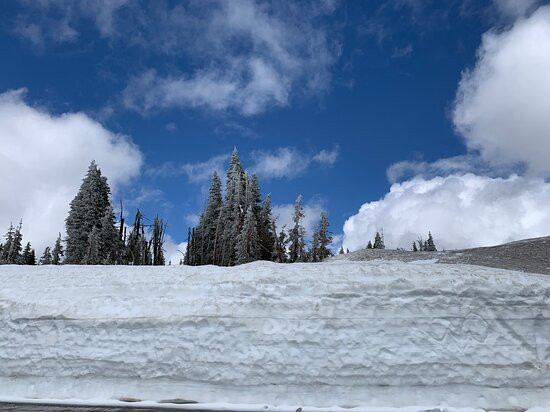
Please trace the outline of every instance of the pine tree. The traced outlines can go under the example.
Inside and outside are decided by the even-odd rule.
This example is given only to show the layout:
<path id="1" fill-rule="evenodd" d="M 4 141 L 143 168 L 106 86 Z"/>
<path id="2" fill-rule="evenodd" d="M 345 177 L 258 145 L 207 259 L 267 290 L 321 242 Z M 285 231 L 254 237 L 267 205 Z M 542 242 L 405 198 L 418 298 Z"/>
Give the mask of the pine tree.
<path id="1" fill-rule="evenodd" d="M 110 191 L 106 177 L 102 176 L 101 172 L 94 161 L 92 161 L 75 198 L 71 201 L 69 214 L 66 220 L 66 229 L 67 233 L 66 244 L 66 263 L 73 264 L 81 264 L 89 251 L 89 237 L 94 227 L 100 229 L 101 227 L 101 221 L 110 205 L 109 195 Z"/>
<path id="2" fill-rule="evenodd" d="M 330 251 L 329 246 L 332 242 L 332 237 L 329 231 L 328 232 L 329 222 L 326 213 L 322 211 L 320 220 L 316 231 L 313 236 L 313 243 L 317 245 L 315 246 L 312 245 L 313 261 L 322 261 L 328 257 L 332 256 L 332 252 Z"/>
<path id="3" fill-rule="evenodd" d="M 425 250 L 429 252 L 433 252 L 437 251 L 437 249 L 435 245 L 434 240 L 432 236 L 431 232 L 429 232 L 428 238 L 426 242 Z"/>
<path id="4" fill-rule="evenodd" d="M 82 263 L 88 265 L 97 265 L 102 263 L 102 261 L 100 253 L 101 249 L 100 238 L 100 230 L 95 226 L 94 226 L 88 237 L 88 244 L 86 253 L 83 258 Z"/>
<path id="5" fill-rule="evenodd" d="M 119 231 L 115 226 L 115 218 L 112 206 L 109 204 L 106 208 L 100 221 L 99 232 L 99 242 L 100 248 L 98 254 L 99 260 L 101 264 L 113 264 L 120 263 L 122 248 Z"/>
<path id="6" fill-rule="evenodd" d="M 5 243 L 4 243 L 2 248 L 2 252 L 0 256 L 0 263 L 5 263 L 3 264 L 9 263 L 9 256 L 14 237 L 14 234 L 15 230 L 12 223 L 10 223 L 10 226 L 5 236 Z"/>
<path id="7" fill-rule="evenodd" d="M 418 252 L 418 249 L 416 245 L 416 242 L 413 241 L 412 246 L 413 244 L 412 249 L 413 252 Z"/>
<path id="8" fill-rule="evenodd" d="M 241 264 L 251 262 L 260 259 L 259 240 L 257 230 L 256 218 L 254 215 L 253 205 L 251 203 L 248 208 L 241 232 L 238 237 L 236 247 L 236 264 Z"/>
<path id="9" fill-rule="evenodd" d="M 52 263 L 52 259 L 51 250 L 49 246 L 47 247 L 46 247 L 41 258 L 40 259 L 40 265 L 51 265 Z"/>
<path id="10" fill-rule="evenodd" d="M 36 263 L 35 258 L 34 251 L 31 247 L 30 241 L 29 243 L 28 241 L 23 251 L 22 257 L 21 264 L 26 265 L 35 265 Z"/>
<path id="11" fill-rule="evenodd" d="M 296 200 L 294 210 L 293 221 L 294 225 L 289 234 L 290 247 L 289 250 L 289 261 L 292 263 L 299 261 L 303 261 L 306 259 L 305 246 L 305 230 L 302 225 L 302 222 L 304 215 L 302 204 L 302 196 L 300 195 Z"/>
<path id="12" fill-rule="evenodd" d="M 61 233 L 59 233 L 52 251 L 52 264 L 57 265 L 61 264 L 64 253 L 63 247 L 61 241 Z"/>
<path id="13" fill-rule="evenodd" d="M 229 168 L 227 173 L 226 192 L 222 226 L 224 229 L 222 236 L 222 247 L 220 264 L 224 266 L 232 266 L 235 262 L 236 244 L 236 240 L 241 231 L 242 226 L 246 209 L 246 185 L 247 179 L 240 161 L 236 147 L 232 153 Z"/>
<path id="14" fill-rule="evenodd" d="M 214 256 L 220 229 L 219 220 L 220 215 L 223 204 L 221 190 L 221 181 L 217 173 L 214 171 L 212 178 L 207 205 L 205 210 L 201 215 L 198 227 L 196 228 L 200 238 L 201 238 L 200 257 L 200 264 L 214 264 Z"/>
<path id="15" fill-rule="evenodd" d="M 369 240 L 367 245 L 367 249 L 373 249 L 373 246 L 371 241 Z"/>
<path id="16" fill-rule="evenodd" d="M 375 239 L 373 247 L 375 249 L 385 249 L 384 241 L 382 237 L 379 232 L 376 232 Z"/>
<path id="17" fill-rule="evenodd" d="M 269 193 L 263 203 L 260 211 L 258 223 L 258 233 L 260 245 L 261 260 L 274 260 L 276 255 L 277 237 L 274 220 L 272 216 L 271 201 L 271 195 Z"/>
<path id="18" fill-rule="evenodd" d="M 343 255 L 345 253 L 342 245 L 341 248 L 340 248 L 338 253 L 341 255 Z"/>
<path id="19" fill-rule="evenodd" d="M 287 249 L 288 244 L 289 240 L 287 234 L 285 230 L 285 226 L 283 226 L 277 237 L 275 241 L 275 256 L 274 260 L 279 263 L 284 263 L 288 262 Z M 273 231 L 275 231 L 275 224 L 274 220 L 272 224 L 273 226 Z"/>
<path id="20" fill-rule="evenodd" d="M 22 243 L 22 231 L 21 233 L 22 225 L 22 220 L 13 232 L 13 236 L 7 251 L 7 259 L 6 263 L 11 264 L 16 264 L 20 263 L 21 259 Z"/>
<path id="21" fill-rule="evenodd" d="M 190 265 L 191 245 L 191 229 L 189 226 L 188 230 L 187 243 L 186 247 L 186 251 L 182 264 L 186 265 Z"/>

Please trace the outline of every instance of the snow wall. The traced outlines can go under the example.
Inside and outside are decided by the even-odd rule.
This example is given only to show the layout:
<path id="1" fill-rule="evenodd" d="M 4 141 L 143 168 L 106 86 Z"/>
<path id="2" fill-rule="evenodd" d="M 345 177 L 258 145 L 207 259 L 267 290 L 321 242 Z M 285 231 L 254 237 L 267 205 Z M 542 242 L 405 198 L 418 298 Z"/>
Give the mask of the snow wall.
<path id="1" fill-rule="evenodd" d="M 550 280 L 548 276 L 463 265 L 422 264 L 374 261 L 282 265 L 260 262 L 232 268 L 202 267 L 0 266 L 0 397 L 107 399 L 133 398 L 149 400 L 186 399 L 202 402 L 267 403 L 275 405 L 358 406 L 452 405 L 499 409 L 550 406 Z"/>

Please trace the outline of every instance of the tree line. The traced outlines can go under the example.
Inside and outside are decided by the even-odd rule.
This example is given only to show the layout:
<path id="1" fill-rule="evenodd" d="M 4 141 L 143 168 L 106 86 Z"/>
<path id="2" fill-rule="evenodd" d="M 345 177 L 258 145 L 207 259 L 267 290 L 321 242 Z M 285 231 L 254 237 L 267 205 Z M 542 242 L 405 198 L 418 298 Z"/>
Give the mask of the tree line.
<path id="1" fill-rule="evenodd" d="M 319 262 L 332 255 L 330 248 L 332 238 L 326 213 L 321 213 L 320 220 L 313 234 L 309 248 L 306 243 L 306 231 L 303 225 L 305 215 L 301 195 L 296 199 L 293 216 L 293 226 L 287 230 L 284 226 L 277 232 L 276 219 L 272 213 L 270 193 L 262 201 L 259 179 L 255 174 L 249 175 L 243 168 L 236 148 L 232 153 L 226 176 L 226 189 L 223 197 L 221 180 L 217 172 L 213 172 L 207 203 L 200 216 L 198 226 L 188 229 L 188 241 L 185 256 L 181 263 L 194 266 L 210 264 L 222 266 L 231 266 L 259 260 L 264 260 L 282 263 L 303 262 Z"/>

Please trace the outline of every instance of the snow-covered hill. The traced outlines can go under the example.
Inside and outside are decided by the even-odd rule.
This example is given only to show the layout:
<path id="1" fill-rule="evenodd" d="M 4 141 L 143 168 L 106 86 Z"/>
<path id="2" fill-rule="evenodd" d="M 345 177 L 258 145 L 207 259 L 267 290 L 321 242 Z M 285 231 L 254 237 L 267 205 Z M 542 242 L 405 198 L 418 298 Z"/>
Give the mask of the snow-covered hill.
<path id="1" fill-rule="evenodd" d="M 282 265 L 260 262 L 232 268 L 200 267 L 0 266 L 0 397 L 107 399 L 134 398 L 148 400 L 184 399 L 206 402 L 327 406 L 378 406 L 443 405 L 500 408 L 550 407 L 550 277 L 474 266 L 376 261 L 366 262 L 337 261 L 328 263 Z"/>

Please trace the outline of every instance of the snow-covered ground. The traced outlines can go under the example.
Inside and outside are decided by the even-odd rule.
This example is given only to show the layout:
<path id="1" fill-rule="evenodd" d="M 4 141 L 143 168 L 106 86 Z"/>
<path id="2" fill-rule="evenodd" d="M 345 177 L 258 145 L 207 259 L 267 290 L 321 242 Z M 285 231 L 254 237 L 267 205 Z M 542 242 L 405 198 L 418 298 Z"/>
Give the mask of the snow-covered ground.
<path id="1" fill-rule="evenodd" d="M 540 407 L 550 411 L 550 277 L 467 265 L 423 264 L 379 261 L 359 262 L 334 261 L 330 263 L 282 265 L 260 262 L 232 268 L 200 267 L 0 266 L 0 397 L 37 398 L 119 399 L 134 398 L 150 401 L 185 399 L 208 403 L 302 405 L 321 407 L 402 407 L 410 405 L 445 405 L 493 409 Z"/>

